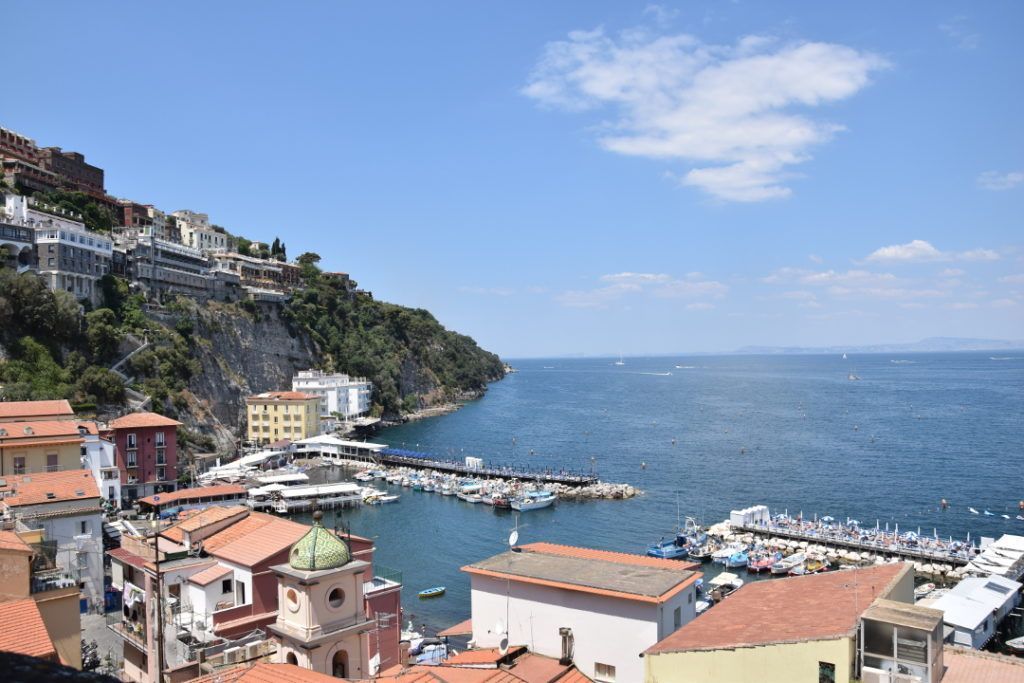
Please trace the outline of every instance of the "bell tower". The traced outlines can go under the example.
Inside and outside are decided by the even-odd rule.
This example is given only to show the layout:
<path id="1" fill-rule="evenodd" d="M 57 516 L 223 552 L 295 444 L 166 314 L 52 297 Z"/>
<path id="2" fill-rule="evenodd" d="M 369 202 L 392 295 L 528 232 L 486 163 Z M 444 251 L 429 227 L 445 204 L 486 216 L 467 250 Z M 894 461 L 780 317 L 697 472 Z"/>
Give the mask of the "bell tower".
<path id="1" fill-rule="evenodd" d="M 288 663 L 336 677 L 367 678 L 367 635 L 375 626 L 374 621 L 367 617 L 364 606 L 363 589 L 364 575 L 370 564 L 352 558 L 348 544 L 321 525 L 322 512 L 316 511 L 311 530 L 291 547 L 288 563 L 271 567 L 278 579 L 278 617 L 269 629 L 278 645 L 277 663 Z"/>

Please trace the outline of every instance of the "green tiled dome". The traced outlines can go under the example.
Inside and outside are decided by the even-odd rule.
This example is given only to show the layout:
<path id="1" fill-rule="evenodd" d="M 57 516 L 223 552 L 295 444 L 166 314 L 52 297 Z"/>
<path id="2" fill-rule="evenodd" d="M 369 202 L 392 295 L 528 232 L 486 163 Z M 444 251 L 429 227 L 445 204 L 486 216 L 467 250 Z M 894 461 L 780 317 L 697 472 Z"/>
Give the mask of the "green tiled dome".
<path id="1" fill-rule="evenodd" d="M 349 547 L 345 542 L 330 531 L 324 528 L 321 523 L 322 513 L 318 510 L 314 515 L 314 523 L 310 531 L 295 543 L 290 550 L 289 561 L 290 566 L 295 569 L 310 571 L 317 571 L 342 567 L 352 559 Z"/>

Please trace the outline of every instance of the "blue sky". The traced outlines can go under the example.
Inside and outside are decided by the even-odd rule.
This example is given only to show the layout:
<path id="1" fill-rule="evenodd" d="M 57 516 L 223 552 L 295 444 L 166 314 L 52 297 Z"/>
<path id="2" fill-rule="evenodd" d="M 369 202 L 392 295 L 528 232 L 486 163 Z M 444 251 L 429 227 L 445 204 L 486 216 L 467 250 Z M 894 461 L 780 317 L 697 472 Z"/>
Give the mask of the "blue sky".
<path id="1" fill-rule="evenodd" d="M 443 322 L 505 356 L 727 350 L 748 344 L 813 345 L 912 341 L 932 335 L 1024 339 L 1024 47 L 1024 6 L 1016 2 L 940 3 L 577 2 L 573 3 L 47 3 L 8 1 L 5 42 L 9 65 L 0 123 L 48 144 L 79 151 L 106 170 L 108 192 L 171 210 L 207 211 L 213 221 L 252 239 L 284 238 L 291 255 L 316 250 L 330 269 L 346 270 L 379 298 L 429 309 Z"/>

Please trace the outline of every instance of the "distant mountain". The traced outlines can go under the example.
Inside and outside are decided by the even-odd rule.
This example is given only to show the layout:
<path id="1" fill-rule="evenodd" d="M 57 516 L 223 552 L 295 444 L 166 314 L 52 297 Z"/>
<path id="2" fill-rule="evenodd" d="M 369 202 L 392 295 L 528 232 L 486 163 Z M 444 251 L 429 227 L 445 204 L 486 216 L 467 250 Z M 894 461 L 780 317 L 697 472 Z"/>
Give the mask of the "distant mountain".
<path id="1" fill-rule="evenodd" d="M 1003 351 L 1024 349 L 1024 340 L 1000 340 L 950 337 L 930 337 L 917 342 L 892 344 L 835 346 L 823 347 L 788 347 L 746 346 L 738 349 L 733 353 L 742 354 L 814 354 L 845 353 L 890 353 L 980 351 Z"/>

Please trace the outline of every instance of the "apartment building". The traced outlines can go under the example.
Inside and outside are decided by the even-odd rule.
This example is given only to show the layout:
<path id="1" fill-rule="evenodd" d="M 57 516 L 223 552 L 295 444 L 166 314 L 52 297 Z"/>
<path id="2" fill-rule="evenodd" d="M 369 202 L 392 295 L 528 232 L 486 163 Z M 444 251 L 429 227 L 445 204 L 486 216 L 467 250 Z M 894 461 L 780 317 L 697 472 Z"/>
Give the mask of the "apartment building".
<path id="1" fill-rule="evenodd" d="M 248 428 L 247 439 L 263 446 L 284 439 L 295 441 L 319 434 L 320 414 L 320 396 L 302 392 L 275 391 L 258 394 L 246 398 L 246 407 Z"/>
<path id="2" fill-rule="evenodd" d="M 328 373 L 311 369 L 298 372 L 293 378 L 292 383 L 293 391 L 317 395 L 320 400 L 319 408 L 321 418 L 339 415 L 346 420 L 364 415 L 370 411 L 373 385 L 367 378 L 354 377 L 341 373 Z"/>
<path id="3" fill-rule="evenodd" d="M 172 491 L 176 488 L 178 473 L 177 467 L 178 453 L 176 435 L 180 422 L 152 412 L 129 413 L 110 422 L 109 427 L 116 450 L 118 467 L 120 471 L 122 495 L 125 500 L 130 501 L 164 491 Z"/>
<path id="4" fill-rule="evenodd" d="M 68 420 L 33 420 L 35 421 L 0 422 L 0 476 L 33 474 L 77 469 L 81 467 L 81 449 L 85 439 L 78 424 Z"/>
<path id="5" fill-rule="evenodd" d="M 210 224 L 208 215 L 204 213 L 194 212 L 190 210 L 179 210 L 171 214 L 175 218 L 181 241 L 185 245 L 199 250 L 205 253 L 228 250 L 228 238 L 226 233 Z"/>
<path id="6" fill-rule="evenodd" d="M 87 163 L 81 153 L 63 150 L 59 147 L 47 147 L 39 149 L 39 165 L 60 177 L 62 186 L 75 191 L 80 191 L 107 202 L 107 197 L 104 186 L 104 171 L 100 168 Z"/>

